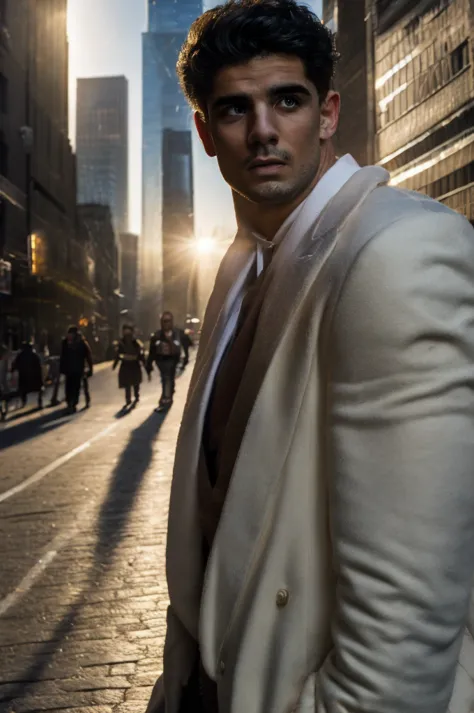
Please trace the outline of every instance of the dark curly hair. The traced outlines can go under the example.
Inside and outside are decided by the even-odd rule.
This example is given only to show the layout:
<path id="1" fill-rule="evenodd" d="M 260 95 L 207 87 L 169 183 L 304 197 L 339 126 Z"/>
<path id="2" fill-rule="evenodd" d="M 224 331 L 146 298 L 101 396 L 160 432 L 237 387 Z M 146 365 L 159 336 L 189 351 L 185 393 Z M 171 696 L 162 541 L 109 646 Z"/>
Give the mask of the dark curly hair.
<path id="1" fill-rule="evenodd" d="M 213 90 L 214 77 L 222 68 L 247 62 L 256 57 L 274 54 L 285 54 L 299 57 L 304 65 L 306 74 L 316 87 L 321 101 L 325 99 L 330 88 L 338 56 L 335 46 L 334 36 L 308 7 L 299 4 L 294 0 L 229 0 L 225 3 L 207 11 L 192 24 L 186 41 L 181 50 L 177 65 L 177 71 L 182 89 L 190 105 L 205 118 L 207 101 Z"/>

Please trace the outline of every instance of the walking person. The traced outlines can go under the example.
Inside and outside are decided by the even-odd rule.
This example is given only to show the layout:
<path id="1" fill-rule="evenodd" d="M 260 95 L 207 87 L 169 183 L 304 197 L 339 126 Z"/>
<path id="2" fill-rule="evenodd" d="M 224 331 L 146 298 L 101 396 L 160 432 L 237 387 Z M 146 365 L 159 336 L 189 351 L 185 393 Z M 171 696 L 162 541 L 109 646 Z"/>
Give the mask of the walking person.
<path id="1" fill-rule="evenodd" d="M 172 407 L 175 390 L 176 371 L 180 360 L 181 354 L 181 337 L 180 330 L 174 327 L 174 322 L 173 315 L 169 312 L 164 312 L 161 318 L 161 329 L 151 336 L 149 353 L 147 361 L 147 370 L 150 375 L 153 369 L 153 364 L 156 364 L 161 376 L 162 392 L 158 407 L 155 411 L 162 412 Z"/>
<path id="2" fill-rule="evenodd" d="M 142 366 L 146 365 L 143 345 L 139 340 L 134 337 L 134 330 L 132 326 L 124 325 L 122 332 L 122 338 L 118 344 L 113 367 L 114 371 L 120 362 L 119 375 L 119 389 L 125 389 L 125 406 L 130 406 L 132 403 L 132 388 L 134 395 L 134 404 L 138 404 L 140 397 L 140 385 L 142 381 Z"/>
<path id="3" fill-rule="evenodd" d="M 43 373 L 41 359 L 31 342 L 23 342 L 20 350 L 13 362 L 11 369 L 12 373 L 18 371 L 18 389 L 23 407 L 25 407 L 27 402 L 27 398 L 30 393 L 38 393 L 38 409 L 43 409 L 43 396 L 44 388 Z"/>
<path id="4" fill-rule="evenodd" d="M 73 325 L 69 327 L 66 337 L 62 343 L 60 362 L 60 372 L 65 375 L 65 388 L 67 408 L 69 413 L 76 413 L 81 387 L 81 383 L 85 377 L 90 378 L 93 374 L 93 363 L 91 350 L 87 342 L 83 337 L 77 326 Z M 85 390 L 86 407 L 90 406 L 90 394 Z"/>
<path id="5" fill-rule="evenodd" d="M 468 617 L 474 566 L 474 231 L 467 219 L 428 197 L 389 186 L 390 175 L 381 167 L 360 167 L 351 156 L 336 157 L 333 140 L 338 124 L 340 97 L 331 87 L 336 54 L 332 35 L 307 6 L 290 0 L 234 0 L 207 12 L 194 22 L 177 64 L 182 87 L 195 112 L 196 127 L 208 155 L 218 159 L 219 168 L 233 192 L 238 232 L 220 268 L 207 312 L 178 442 L 172 486 L 167 543 L 168 613 L 162 678 L 157 683 L 147 712 L 184 713 L 466 713 L 474 709 L 472 661 L 474 617 Z"/>

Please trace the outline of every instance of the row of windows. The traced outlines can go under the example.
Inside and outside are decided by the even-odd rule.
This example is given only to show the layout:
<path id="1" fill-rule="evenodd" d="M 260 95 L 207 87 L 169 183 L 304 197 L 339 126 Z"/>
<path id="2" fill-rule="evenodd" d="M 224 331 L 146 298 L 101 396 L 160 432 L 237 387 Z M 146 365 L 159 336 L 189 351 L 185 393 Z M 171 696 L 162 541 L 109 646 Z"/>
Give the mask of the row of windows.
<path id="1" fill-rule="evenodd" d="M 376 42 L 375 55 L 377 65 L 382 65 L 382 73 L 386 72 L 396 63 L 411 53 L 414 49 L 440 37 L 449 36 L 460 24 L 460 18 L 464 18 L 462 13 L 466 0 L 444 0 L 444 12 L 439 7 L 435 15 L 432 11 L 416 17 L 408 24 L 388 32 L 385 37 L 378 37 Z"/>
<path id="2" fill-rule="evenodd" d="M 438 38 L 423 48 L 419 47 L 414 48 L 411 52 L 395 62 L 391 62 L 388 71 L 384 70 L 381 63 L 377 64 L 376 75 L 376 83 L 381 99 L 388 97 L 400 87 L 439 64 L 450 60 L 455 64 L 463 61 L 467 64 L 469 60 L 469 50 L 466 35 L 462 33 L 456 33 L 456 39 L 452 36 L 448 38 Z"/>
<path id="3" fill-rule="evenodd" d="M 474 226 L 474 183 L 464 189 L 456 192 L 443 199 L 443 203 L 452 209 L 466 216 Z"/>
<path id="4" fill-rule="evenodd" d="M 431 66 L 425 71 L 417 75 L 410 71 L 410 78 L 405 74 L 406 81 L 397 88 L 393 90 L 393 94 L 383 97 L 379 91 L 378 112 L 379 128 L 383 128 L 412 108 L 424 101 L 434 93 L 446 85 L 470 64 L 469 42 L 466 40 L 447 56 Z"/>
<path id="5" fill-rule="evenodd" d="M 452 140 L 457 136 L 463 134 L 474 126 L 474 105 L 461 113 L 448 123 L 440 126 L 436 129 L 432 131 L 423 139 L 396 156 L 389 162 L 383 165 L 388 171 L 393 172 L 407 165 L 432 151 L 442 145 Z"/>
<path id="6" fill-rule="evenodd" d="M 418 189 L 431 197 L 437 199 L 472 183 L 474 183 L 474 161 L 471 162 L 448 175 L 441 178 L 428 185 Z"/>

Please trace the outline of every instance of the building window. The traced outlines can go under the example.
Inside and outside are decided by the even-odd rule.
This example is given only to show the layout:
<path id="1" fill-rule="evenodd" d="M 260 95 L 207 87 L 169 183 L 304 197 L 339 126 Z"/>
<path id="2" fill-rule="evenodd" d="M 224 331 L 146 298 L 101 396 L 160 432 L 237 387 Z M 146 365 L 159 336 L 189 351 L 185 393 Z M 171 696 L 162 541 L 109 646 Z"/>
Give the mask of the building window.
<path id="1" fill-rule="evenodd" d="M 8 80 L 4 74 L 0 73 L 0 114 L 6 114 L 8 110 Z"/>
<path id="2" fill-rule="evenodd" d="M 0 132 L 0 174 L 6 177 L 8 176 L 8 146 L 5 140 L 3 132 Z"/>
<path id="3" fill-rule="evenodd" d="M 469 63 L 469 50 L 468 41 L 466 40 L 456 48 L 451 54 L 451 63 L 452 75 L 454 76 L 463 70 Z"/>

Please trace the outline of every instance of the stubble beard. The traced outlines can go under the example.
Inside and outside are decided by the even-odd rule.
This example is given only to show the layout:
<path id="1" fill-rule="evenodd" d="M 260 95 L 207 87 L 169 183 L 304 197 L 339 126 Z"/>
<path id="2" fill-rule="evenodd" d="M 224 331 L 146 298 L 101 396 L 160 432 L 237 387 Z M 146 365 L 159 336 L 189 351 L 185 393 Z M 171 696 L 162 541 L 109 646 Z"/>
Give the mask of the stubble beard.
<path id="1" fill-rule="evenodd" d="M 279 206 L 295 202 L 298 198 L 306 193 L 315 179 L 319 168 L 319 161 L 318 164 L 305 167 L 300 170 L 297 176 L 290 180 L 284 182 L 275 180 L 262 182 L 259 186 L 253 187 L 249 190 L 240 194 L 244 197 L 252 202 L 258 204 Z"/>

